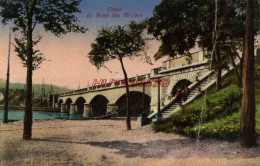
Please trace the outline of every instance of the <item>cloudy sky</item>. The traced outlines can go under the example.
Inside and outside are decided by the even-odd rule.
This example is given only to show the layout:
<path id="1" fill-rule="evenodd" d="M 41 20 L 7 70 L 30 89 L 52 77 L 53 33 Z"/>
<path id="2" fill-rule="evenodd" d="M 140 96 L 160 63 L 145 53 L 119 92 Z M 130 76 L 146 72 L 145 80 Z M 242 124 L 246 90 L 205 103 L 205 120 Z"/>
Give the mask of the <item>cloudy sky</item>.
<path id="1" fill-rule="evenodd" d="M 42 36 L 42 40 L 37 46 L 49 61 L 44 61 L 40 68 L 33 72 L 33 83 L 42 83 L 43 77 L 46 84 L 52 84 L 76 89 L 79 85 L 83 88 L 92 83 L 95 78 L 99 79 L 104 78 L 110 79 L 111 78 L 118 79 L 123 78 L 123 76 L 119 62 L 115 61 L 112 61 L 106 64 L 110 71 L 106 69 L 97 70 L 89 61 L 87 56 L 90 51 L 90 45 L 94 40 L 97 34 L 97 30 L 104 26 L 123 25 L 128 23 L 133 20 L 136 21 L 140 21 L 151 16 L 156 5 L 160 3 L 160 0 L 83 0 L 80 5 L 81 13 L 78 15 L 81 25 L 85 25 L 90 30 L 85 34 L 68 34 L 58 38 L 52 34 L 43 30 L 39 24 L 34 31 L 34 35 L 38 35 Z M 8 41 L 9 25 L 5 26 L 1 24 L 0 27 L 0 78 L 6 79 L 7 58 L 8 48 Z M 154 65 L 145 64 L 140 58 L 133 60 L 125 59 L 126 69 L 130 77 L 133 76 L 149 73 L 151 69 L 160 66 L 164 59 L 154 63 Z M 13 50 L 15 49 L 12 46 L 11 59 L 11 72 L 10 81 L 13 82 L 25 83 L 26 77 L 26 70 L 23 66 Z M 152 47 L 149 50 L 148 54 L 152 57 L 156 52 L 159 45 L 159 41 L 154 41 L 150 43 Z M 133 14 L 137 14 L 140 18 L 124 18 L 125 13 Z M 96 18 L 100 14 L 109 14 L 109 18 Z M 120 14 L 121 18 L 112 18 L 112 13 Z M 118 8 L 119 12 L 111 11 L 107 11 L 111 8 Z M 91 15 L 93 17 L 86 17 Z"/>

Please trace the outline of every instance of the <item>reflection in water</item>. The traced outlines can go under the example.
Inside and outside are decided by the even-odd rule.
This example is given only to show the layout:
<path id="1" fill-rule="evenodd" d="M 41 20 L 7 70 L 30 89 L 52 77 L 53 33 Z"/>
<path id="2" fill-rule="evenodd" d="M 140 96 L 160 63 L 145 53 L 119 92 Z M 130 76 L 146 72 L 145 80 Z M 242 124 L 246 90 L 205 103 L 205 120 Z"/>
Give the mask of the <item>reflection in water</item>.
<path id="1" fill-rule="evenodd" d="M 69 115 L 68 113 L 52 112 L 37 111 L 33 111 L 33 120 L 43 120 L 60 119 L 81 119 L 82 117 L 82 115 Z M 8 119 L 11 120 L 23 120 L 24 118 L 24 111 L 16 110 L 9 110 L 8 113 Z M 0 120 L 3 120 L 4 115 L 4 111 L 2 110 L 0 110 Z"/>

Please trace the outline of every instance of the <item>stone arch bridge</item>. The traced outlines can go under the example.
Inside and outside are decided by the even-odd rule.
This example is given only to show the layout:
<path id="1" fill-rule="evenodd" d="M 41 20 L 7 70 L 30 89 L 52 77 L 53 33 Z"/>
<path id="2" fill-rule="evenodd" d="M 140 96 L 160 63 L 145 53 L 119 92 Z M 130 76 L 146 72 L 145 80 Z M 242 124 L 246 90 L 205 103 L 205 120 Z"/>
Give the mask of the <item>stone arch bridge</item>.
<path id="1" fill-rule="evenodd" d="M 182 56 L 163 62 L 162 67 L 152 69 L 151 73 L 129 79 L 129 83 L 136 81 L 134 86 L 129 86 L 130 94 L 130 107 L 133 116 L 138 116 L 142 113 L 147 116 L 150 114 L 155 113 L 170 101 L 176 90 L 180 89 L 193 83 L 209 71 L 208 66 L 207 59 L 204 58 L 204 52 L 197 52 L 193 54 L 188 62 L 187 57 Z M 123 81 L 118 81 L 110 84 L 110 87 L 104 87 L 106 84 L 94 86 L 65 93 L 60 95 L 58 99 L 58 104 L 62 111 L 60 112 L 74 114 L 82 114 L 84 117 L 99 116 L 116 113 L 120 116 L 126 116 L 126 102 L 125 98 L 126 92 Z M 158 79 L 162 83 L 158 86 Z"/>

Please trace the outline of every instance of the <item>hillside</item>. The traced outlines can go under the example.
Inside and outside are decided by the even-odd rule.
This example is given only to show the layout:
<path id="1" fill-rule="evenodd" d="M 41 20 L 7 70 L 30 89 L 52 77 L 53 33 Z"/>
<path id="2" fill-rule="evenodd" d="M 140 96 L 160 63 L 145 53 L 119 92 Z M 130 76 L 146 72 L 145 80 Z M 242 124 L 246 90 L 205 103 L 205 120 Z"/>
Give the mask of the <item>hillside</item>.
<path id="1" fill-rule="evenodd" d="M 41 96 L 42 90 L 42 84 L 33 84 L 34 93 L 35 97 L 40 96 Z M 62 93 L 72 90 L 70 89 L 65 87 L 61 87 L 53 85 L 52 88 L 53 86 L 53 92 L 56 93 Z M 25 84 L 19 83 L 10 83 L 10 89 L 23 89 L 25 88 Z M 2 94 L 5 90 L 5 80 L 4 80 L 0 78 L 0 92 L 2 92 Z M 50 92 L 51 88 L 51 85 L 45 85 L 45 92 L 46 94 Z"/>

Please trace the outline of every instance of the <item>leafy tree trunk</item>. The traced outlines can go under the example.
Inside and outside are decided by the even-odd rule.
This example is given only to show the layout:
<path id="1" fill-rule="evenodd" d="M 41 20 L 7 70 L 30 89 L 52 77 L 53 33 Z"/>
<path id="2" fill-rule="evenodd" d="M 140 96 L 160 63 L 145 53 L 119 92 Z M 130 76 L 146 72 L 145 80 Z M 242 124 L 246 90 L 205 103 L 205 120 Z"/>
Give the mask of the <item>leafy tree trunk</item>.
<path id="1" fill-rule="evenodd" d="M 28 19 L 27 28 L 27 63 L 26 61 L 27 69 L 26 90 L 25 112 L 24 119 L 24 128 L 23 139 L 26 140 L 30 140 L 32 135 L 32 68 L 32 62 L 33 48 L 32 35 L 33 31 L 32 27 L 33 9 L 33 4 L 30 9 L 30 10 L 27 15 Z"/>
<path id="2" fill-rule="evenodd" d="M 221 65 L 222 67 L 221 62 L 220 52 L 217 46 L 216 48 L 215 54 L 216 58 L 216 65 L 217 63 L 216 72 L 216 90 L 219 90 L 221 87 L 221 71 L 222 73 L 221 69 Z"/>
<path id="3" fill-rule="evenodd" d="M 131 130 L 131 112 L 129 103 L 130 97 L 129 99 L 129 94 L 128 79 L 127 74 L 125 70 L 122 58 L 120 58 L 120 61 L 121 65 L 124 75 L 126 90 L 126 102 L 127 118 L 126 120 L 127 130 Z"/>
<path id="4" fill-rule="evenodd" d="M 254 22 L 253 24 L 254 16 L 254 11 L 253 0 L 248 0 L 246 8 L 245 40 L 245 54 L 243 66 L 243 87 L 242 108 L 241 129 L 240 139 L 240 143 L 242 147 L 251 147 L 256 145 L 255 120 L 255 101 L 254 80 Z"/>

